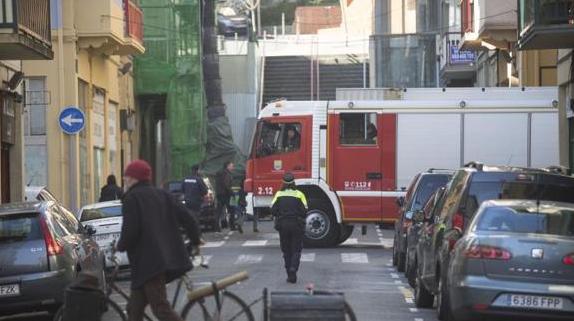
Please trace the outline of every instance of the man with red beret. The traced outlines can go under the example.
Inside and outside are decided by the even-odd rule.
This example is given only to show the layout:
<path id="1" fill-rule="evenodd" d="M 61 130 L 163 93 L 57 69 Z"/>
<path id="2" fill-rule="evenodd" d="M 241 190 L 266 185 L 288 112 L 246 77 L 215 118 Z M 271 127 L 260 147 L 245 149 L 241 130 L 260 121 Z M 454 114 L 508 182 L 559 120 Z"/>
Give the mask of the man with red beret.
<path id="1" fill-rule="evenodd" d="M 123 225 L 120 238 L 117 245 L 118 251 L 127 251 L 131 267 L 131 295 L 128 306 L 129 321 L 142 321 L 145 308 L 149 303 L 154 315 L 161 321 L 183 321 L 171 307 L 167 299 L 166 284 L 180 277 L 193 267 L 180 232 L 179 227 L 183 227 L 193 246 L 197 246 L 201 243 L 198 223 L 183 205 L 178 202 L 166 191 L 151 186 L 152 171 L 149 164 L 141 159 L 132 162 L 126 167 L 124 175 L 124 183 L 127 191 L 122 200 Z"/>

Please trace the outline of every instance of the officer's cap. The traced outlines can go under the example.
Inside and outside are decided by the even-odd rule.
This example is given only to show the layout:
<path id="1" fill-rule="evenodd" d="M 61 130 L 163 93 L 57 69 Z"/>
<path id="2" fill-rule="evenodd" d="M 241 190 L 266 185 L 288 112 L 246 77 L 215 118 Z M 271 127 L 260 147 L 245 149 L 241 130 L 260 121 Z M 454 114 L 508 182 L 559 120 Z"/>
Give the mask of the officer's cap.
<path id="1" fill-rule="evenodd" d="M 287 184 L 291 184 L 294 183 L 294 179 L 295 179 L 292 173 L 288 172 L 284 174 L 283 179 L 283 183 Z"/>

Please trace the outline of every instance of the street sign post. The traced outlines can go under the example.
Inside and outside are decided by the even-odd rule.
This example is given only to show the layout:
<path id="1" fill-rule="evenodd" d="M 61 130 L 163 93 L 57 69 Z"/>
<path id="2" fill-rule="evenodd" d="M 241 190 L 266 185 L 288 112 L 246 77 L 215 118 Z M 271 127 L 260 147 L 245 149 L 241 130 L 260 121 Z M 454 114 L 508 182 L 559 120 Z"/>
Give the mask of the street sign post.
<path id="1" fill-rule="evenodd" d="M 71 135 L 76 134 L 84 128 L 85 124 L 85 116 L 82 110 L 76 107 L 71 106 L 64 109 L 60 112 L 59 119 L 59 123 L 60 127 L 64 133 Z"/>

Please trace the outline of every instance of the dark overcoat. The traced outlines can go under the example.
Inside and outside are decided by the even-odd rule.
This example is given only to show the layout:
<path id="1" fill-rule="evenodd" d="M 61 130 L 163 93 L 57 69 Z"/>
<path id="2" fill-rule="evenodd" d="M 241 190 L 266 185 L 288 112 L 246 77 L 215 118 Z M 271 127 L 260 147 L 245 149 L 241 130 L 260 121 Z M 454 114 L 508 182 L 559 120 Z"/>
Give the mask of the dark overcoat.
<path id="1" fill-rule="evenodd" d="M 122 202 L 123 225 L 120 238 L 117 245 L 118 251 L 126 251 L 130 262 L 132 286 L 133 289 L 141 288 L 145 282 L 160 274 L 164 274 L 168 283 L 181 276 L 192 268 L 192 263 L 182 237 L 181 229 L 182 227 L 190 239 L 192 246 L 200 243 L 200 231 L 196 219 L 181 203 L 176 201 L 168 192 L 154 187 L 145 181 L 135 184 L 124 196 Z"/>

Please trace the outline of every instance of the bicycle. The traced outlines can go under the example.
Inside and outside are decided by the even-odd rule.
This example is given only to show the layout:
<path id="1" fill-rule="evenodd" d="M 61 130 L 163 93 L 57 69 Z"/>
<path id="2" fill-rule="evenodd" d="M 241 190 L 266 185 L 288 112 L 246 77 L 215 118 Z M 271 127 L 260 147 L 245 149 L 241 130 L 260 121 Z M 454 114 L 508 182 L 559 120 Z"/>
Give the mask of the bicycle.
<path id="1" fill-rule="evenodd" d="M 106 318 L 106 320 L 113 321 L 119 320 L 123 321 L 127 321 L 127 316 L 123 309 L 113 300 L 111 298 L 112 292 L 115 291 L 127 301 L 129 300 L 128 294 L 115 284 L 120 268 L 119 263 L 115 254 L 115 240 L 111 247 L 111 251 L 110 260 L 114 266 L 111 273 L 106 278 L 105 292 L 102 304 L 103 304 Z M 58 310 L 53 319 L 53 321 L 63 321 L 65 305 L 62 305 Z M 146 315 L 143 317 L 148 321 L 152 321 L 152 319 Z M 112 317 L 110 320 L 110 312 Z"/>

